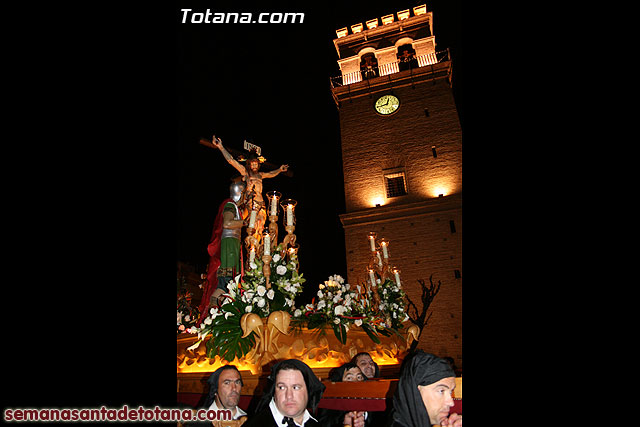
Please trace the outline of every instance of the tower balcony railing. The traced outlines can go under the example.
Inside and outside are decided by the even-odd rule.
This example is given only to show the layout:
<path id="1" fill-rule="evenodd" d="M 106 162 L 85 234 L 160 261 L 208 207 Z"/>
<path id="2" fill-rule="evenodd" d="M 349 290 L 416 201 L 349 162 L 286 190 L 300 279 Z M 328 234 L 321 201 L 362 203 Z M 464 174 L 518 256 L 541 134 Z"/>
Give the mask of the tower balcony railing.
<path id="1" fill-rule="evenodd" d="M 333 88 L 347 85 L 359 82 L 365 80 L 393 74 L 402 71 L 425 67 L 431 65 L 450 60 L 449 49 L 442 51 L 419 56 L 407 61 L 398 61 L 370 67 L 363 68 L 359 71 L 345 74 L 335 77 L 330 78 L 331 84 Z"/>

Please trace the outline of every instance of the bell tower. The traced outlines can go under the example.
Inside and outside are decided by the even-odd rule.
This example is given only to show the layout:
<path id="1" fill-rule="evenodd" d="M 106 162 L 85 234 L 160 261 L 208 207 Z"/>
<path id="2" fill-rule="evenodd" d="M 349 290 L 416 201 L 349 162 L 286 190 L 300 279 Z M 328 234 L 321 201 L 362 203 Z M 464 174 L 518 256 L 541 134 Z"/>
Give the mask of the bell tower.
<path id="1" fill-rule="evenodd" d="M 452 64 L 448 49 L 438 49 L 433 31 L 433 13 L 422 5 L 338 29 L 334 41 L 341 75 L 331 78 L 331 90 L 339 111 L 344 179 L 346 213 L 339 216 L 345 231 L 348 282 L 354 284 L 366 281 L 366 269 L 371 253 L 367 238 L 370 231 L 387 240 L 391 262 L 400 269 L 404 290 L 420 307 L 422 289 L 417 279 L 443 283 L 429 310 L 433 313 L 420 338 L 419 347 L 438 355 L 453 357 L 458 367 L 462 367 L 462 135 L 451 86 Z"/>

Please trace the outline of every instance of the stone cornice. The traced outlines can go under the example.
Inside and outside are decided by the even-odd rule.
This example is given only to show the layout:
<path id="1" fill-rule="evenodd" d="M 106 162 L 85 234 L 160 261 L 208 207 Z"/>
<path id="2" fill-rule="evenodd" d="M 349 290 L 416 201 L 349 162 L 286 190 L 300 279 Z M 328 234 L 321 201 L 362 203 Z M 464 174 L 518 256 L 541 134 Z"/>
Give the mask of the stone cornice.
<path id="1" fill-rule="evenodd" d="M 339 215 L 341 222 L 345 228 L 366 224 L 371 224 L 398 219 L 407 219 L 444 211 L 462 209 L 462 194 L 454 194 L 452 195 L 429 199 L 422 201 L 399 205 L 389 205 L 371 208 L 343 214 Z"/>

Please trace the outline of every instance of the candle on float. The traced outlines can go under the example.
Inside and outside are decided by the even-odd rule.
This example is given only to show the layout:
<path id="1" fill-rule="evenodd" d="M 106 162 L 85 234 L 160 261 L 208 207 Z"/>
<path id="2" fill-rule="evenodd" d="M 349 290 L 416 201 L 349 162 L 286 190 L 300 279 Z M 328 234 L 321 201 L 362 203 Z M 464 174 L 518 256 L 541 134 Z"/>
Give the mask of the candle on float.
<path id="1" fill-rule="evenodd" d="M 270 215 L 272 216 L 276 216 L 277 214 L 277 199 L 274 195 L 271 199 L 271 204 Z"/>
<path id="2" fill-rule="evenodd" d="M 271 245 L 270 236 L 269 234 L 265 234 L 264 237 L 264 255 L 270 255 L 270 247 Z"/>
<path id="3" fill-rule="evenodd" d="M 287 220 L 286 222 L 287 226 L 293 226 L 293 205 L 288 203 L 286 211 L 287 216 Z"/>
<path id="4" fill-rule="evenodd" d="M 373 287 L 376 287 L 376 282 L 374 273 L 375 272 L 371 269 L 368 270 L 369 274 L 369 277 Z"/>
<path id="5" fill-rule="evenodd" d="M 256 210 L 252 210 L 250 215 L 250 219 L 249 223 L 248 228 L 254 228 L 256 220 L 257 215 L 257 211 Z"/>
<path id="6" fill-rule="evenodd" d="M 375 251 L 375 239 L 374 235 L 371 235 L 370 233 L 369 237 L 371 249 L 371 251 Z"/>
<path id="7" fill-rule="evenodd" d="M 396 283 L 397 285 L 401 285 L 399 271 L 398 269 L 394 269 L 393 272 L 395 277 Z"/>
<path id="8" fill-rule="evenodd" d="M 382 240 L 381 244 L 384 258 L 387 259 L 389 258 L 388 253 L 387 247 L 388 243 L 389 242 L 383 241 Z"/>
<path id="9" fill-rule="evenodd" d="M 249 256 L 249 262 L 252 263 L 254 262 L 255 258 L 255 247 L 252 246 L 251 249 Z"/>

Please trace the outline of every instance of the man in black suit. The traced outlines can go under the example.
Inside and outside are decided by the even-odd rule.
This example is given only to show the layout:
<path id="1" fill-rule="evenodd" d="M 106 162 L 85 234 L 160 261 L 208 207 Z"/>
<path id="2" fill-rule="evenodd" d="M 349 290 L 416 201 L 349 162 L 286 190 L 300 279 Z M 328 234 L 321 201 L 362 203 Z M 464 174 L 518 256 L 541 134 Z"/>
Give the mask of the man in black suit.
<path id="1" fill-rule="evenodd" d="M 296 359 L 287 359 L 274 365 L 268 379 L 268 385 L 256 409 L 256 414 L 245 423 L 243 427 L 310 427 L 319 425 L 317 420 L 310 413 L 314 413 L 325 389 L 325 387 L 306 364 Z"/>

